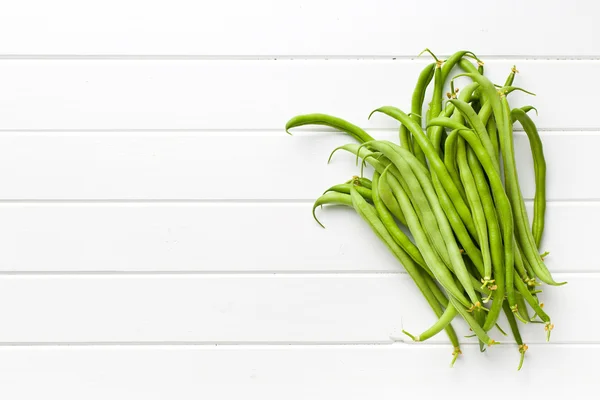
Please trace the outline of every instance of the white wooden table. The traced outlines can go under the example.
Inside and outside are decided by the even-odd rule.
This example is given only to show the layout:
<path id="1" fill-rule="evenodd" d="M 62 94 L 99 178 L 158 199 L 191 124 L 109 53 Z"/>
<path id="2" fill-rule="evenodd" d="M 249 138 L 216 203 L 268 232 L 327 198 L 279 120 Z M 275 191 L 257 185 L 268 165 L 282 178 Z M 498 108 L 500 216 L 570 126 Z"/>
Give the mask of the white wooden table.
<path id="1" fill-rule="evenodd" d="M 436 1 L 407 3 L 396 1 L 285 1 L 109 0 L 102 1 L 24 0 L 0 3 L 0 398 L 10 400 L 55 399 L 333 399 L 464 398 L 469 393 L 489 400 L 505 398 L 592 398 L 585 394 L 600 387 L 596 365 L 600 352 L 600 314 L 594 309 L 600 280 L 598 233 L 600 218 L 599 150 L 600 26 L 595 21 L 600 7 L 593 1 Z M 326 166 L 330 150 L 352 139 L 326 129 L 298 129 L 289 137 L 282 127 L 295 114 L 321 112 L 339 116 L 364 127 L 378 137 L 397 139 L 397 123 L 378 115 L 367 121 L 368 112 L 384 104 L 407 108 L 418 73 L 429 59 L 415 56 L 426 46 L 443 56 L 465 48 L 484 58 L 487 75 L 501 83 L 514 63 L 520 71 L 514 83 L 537 93 L 537 98 L 514 93 L 514 104 L 535 104 L 548 164 L 548 208 L 543 248 L 551 252 L 546 262 L 558 280 L 569 280 L 567 287 L 546 289 L 543 298 L 556 326 L 549 345 L 539 324 L 522 330 L 529 349 L 523 370 L 517 373 L 518 352 L 510 343 L 479 353 L 477 344 L 465 338 L 464 354 L 450 370 L 451 349 L 442 334 L 423 345 L 394 340 L 403 328 L 417 332 L 435 319 L 400 265 L 350 209 L 330 208 L 319 212 L 325 231 L 311 219 L 312 201 L 329 186 L 348 179 L 357 172 L 352 156 L 340 153 Z M 530 207 L 534 189 L 531 157 L 523 132 L 516 132 L 517 159 L 524 193 Z"/>

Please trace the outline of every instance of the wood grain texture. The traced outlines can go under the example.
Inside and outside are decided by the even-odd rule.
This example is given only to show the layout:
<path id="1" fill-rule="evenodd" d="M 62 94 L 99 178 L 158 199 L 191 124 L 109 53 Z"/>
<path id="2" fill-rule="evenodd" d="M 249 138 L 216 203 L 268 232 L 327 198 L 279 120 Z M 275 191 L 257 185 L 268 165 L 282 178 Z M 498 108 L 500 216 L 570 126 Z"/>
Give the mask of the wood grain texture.
<path id="1" fill-rule="evenodd" d="M 0 257 L 0 272 L 52 271 L 75 272 L 87 271 L 122 272 L 199 272 L 203 273 L 288 272 L 306 273 L 349 272 L 403 272 L 403 268 L 359 216 L 350 208 L 330 206 L 316 212 L 327 229 L 322 229 L 311 217 L 311 203 L 182 203 L 174 202 L 152 203 L 36 203 L 0 204 L 0 243 L 4 244 Z M 552 252 L 545 262 L 553 272 L 600 272 L 600 264 L 596 252 L 596 228 L 600 223 L 600 202 L 553 202 L 548 204 L 545 234 L 541 249 Z M 531 203 L 527 203 L 532 217 Z"/>
<path id="2" fill-rule="evenodd" d="M 517 392 L 516 398 L 546 398 L 570 396 L 585 398 L 597 387 L 597 372 L 580 361 L 600 356 L 599 345 L 576 346 L 572 345 L 530 346 L 523 370 L 517 372 L 518 355 L 516 348 L 496 348 L 482 353 L 474 346 L 466 347 L 454 368 L 449 368 L 451 350 L 445 346 L 416 346 L 396 344 L 392 346 L 230 346 L 129 347 L 125 346 L 83 347 L 0 347 L 0 396 L 14 400 L 30 400 L 56 395 L 65 400 L 78 400 L 82 398 L 93 400 L 143 398 L 149 400 L 211 398 L 221 400 L 244 397 L 277 400 L 283 396 L 293 400 L 338 398 L 361 400 L 368 398 L 395 399 L 410 395 L 428 399 L 464 399 L 464 388 L 494 376 L 507 390 L 489 390 L 485 398 L 492 400 L 505 399 L 508 389 Z"/>
<path id="3" fill-rule="evenodd" d="M 296 0 L 283 3 L 275 0 L 200 2 L 192 0 L 108 0 L 101 3 L 84 4 L 75 0 L 56 0 L 50 3 L 42 0 L 22 0 L 0 7 L 0 53 L 12 55 L 133 55 L 298 56 L 368 56 L 417 55 L 424 47 L 432 47 L 436 52 L 449 53 L 458 50 L 457 46 L 488 55 L 553 56 L 599 56 L 600 47 L 594 39 L 600 32 L 593 19 L 597 11 L 594 2 L 584 1 L 569 3 L 558 1 L 491 1 L 484 4 L 471 0 L 426 3 L 385 0 L 374 2 L 366 0 L 340 1 Z"/>
<path id="4" fill-rule="evenodd" d="M 0 343 L 209 343 L 389 343 L 395 340 L 405 340 L 401 333 L 402 328 L 417 333 L 432 324 L 436 318 L 410 278 L 403 274 L 328 274 L 306 275 L 281 274 L 139 275 L 89 275 L 69 276 L 59 275 L 0 276 L 0 303 L 12 305 L 0 309 L 3 328 L 0 332 Z M 555 274 L 555 279 L 569 281 L 564 287 L 545 287 L 541 298 L 556 327 L 552 336 L 552 343 L 598 343 L 597 332 L 600 328 L 600 317 L 581 305 L 592 302 L 600 279 L 599 274 Z M 546 342 L 542 324 L 530 324 L 523 329 L 523 338 L 528 343 Z M 457 327 L 460 337 L 468 334 L 467 326 L 459 321 Z M 494 332 L 492 336 L 503 342 L 511 341 Z M 444 335 L 440 335 L 433 341 L 445 341 Z"/>
<path id="5" fill-rule="evenodd" d="M 80 130 L 159 129 L 274 129 L 282 132 L 286 122 L 297 114 L 319 112 L 335 115 L 367 128 L 397 128 L 398 123 L 387 116 L 375 115 L 370 121 L 366 118 L 373 109 L 391 104 L 408 110 L 416 80 L 421 70 L 431 59 L 424 56 L 418 60 L 244 60 L 0 60 L 0 129 Z M 514 63 L 521 71 L 514 83 L 536 93 L 536 97 L 517 93 L 511 94 L 511 105 L 533 104 L 541 114 L 534 120 L 542 129 L 599 129 L 600 125 L 596 117 L 596 93 L 600 91 L 600 80 L 589 78 L 600 74 L 600 61 L 492 60 L 486 62 L 486 75 L 496 83 L 503 84 Z M 569 84 L 560 84 L 560 79 L 568 80 Z M 465 78 L 456 85 L 462 88 Z"/>
<path id="6" fill-rule="evenodd" d="M 293 138 L 283 133 L 217 132 L 207 133 L 183 132 L 5 132 L 0 134 L 0 198 L 7 200 L 209 200 L 313 200 L 331 186 L 361 173 L 352 154 L 345 152 L 338 152 L 327 166 L 327 160 L 331 151 L 340 145 L 354 142 L 348 135 L 298 132 Z M 595 150 L 600 147 L 600 135 L 588 132 L 553 132 L 542 135 L 547 162 L 547 199 L 552 200 L 600 200 L 600 185 L 591 184 L 588 173 L 600 169 L 600 162 Z M 517 133 L 515 143 L 521 186 L 525 198 L 532 199 L 535 191 L 530 150 L 524 133 Z M 375 132 L 375 137 L 398 142 L 396 131 Z"/>

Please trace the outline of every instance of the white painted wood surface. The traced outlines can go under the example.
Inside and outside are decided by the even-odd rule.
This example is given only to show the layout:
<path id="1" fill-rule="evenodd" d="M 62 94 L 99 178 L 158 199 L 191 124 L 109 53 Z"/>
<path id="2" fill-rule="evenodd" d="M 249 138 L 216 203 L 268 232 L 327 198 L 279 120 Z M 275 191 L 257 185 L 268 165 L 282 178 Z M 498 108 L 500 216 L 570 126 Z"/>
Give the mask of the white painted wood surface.
<path id="1" fill-rule="evenodd" d="M 598 93 L 600 89 L 600 48 L 596 1 L 473 1 L 435 2 L 275 0 L 203 2 L 189 0 L 23 1 L 0 4 L 0 399 L 226 399 L 242 397 L 269 399 L 461 398 L 478 383 L 497 377 L 505 390 L 478 391 L 487 399 L 547 397 L 569 395 L 581 398 L 599 386 L 593 362 L 600 351 L 600 319 L 593 310 L 600 272 L 596 241 L 600 214 Z M 539 324 L 526 327 L 522 334 L 530 346 L 523 371 L 515 372 L 519 356 L 510 339 L 491 333 L 504 344 L 481 353 L 472 339 L 464 339 L 463 355 L 450 370 L 451 349 L 443 335 L 421 344 L 402 342 L 401 329 L 418 332 L 436 320 L 403 269 L 352 211 L 332 206 L 317 212 L 328 229 L 321 229 L 311 217 L 311 202 L 328 187 L 358 173 L 352 156 L 340 153 L 327 165 L 330 150 L 352 140 L 328 129 L 298 128 L 289 137 L 282 128 L 293 115 L 319 111 L 340 116 L 368 129 L 374 136 L 396 140 L 397 122 L 378 114 L 367 120 L 370 111 L 384 104 L 407 108 L 418 72 L 430 59 L 416 56 L 426 46 L 444 56 L 460 49 L 473 50 L 485 60 L 486 75 L 501 83 L 514 63 L 521 72 L 514 83 L 538 94 L 534 97 L 515 93 L 511 102 L 536 106 L 548 167 L 548 207 L 543 249 L 551 252 L 546 264 L 568 286 L 544 289 L 543 299 L 556 327 L 549 345 Z M 515 134 L 520 177 L 530 209 L 534 189 L 530 154 L 523 132 Z M 461 337 L 469 332 L 463 324 L 456 324 Z"/>

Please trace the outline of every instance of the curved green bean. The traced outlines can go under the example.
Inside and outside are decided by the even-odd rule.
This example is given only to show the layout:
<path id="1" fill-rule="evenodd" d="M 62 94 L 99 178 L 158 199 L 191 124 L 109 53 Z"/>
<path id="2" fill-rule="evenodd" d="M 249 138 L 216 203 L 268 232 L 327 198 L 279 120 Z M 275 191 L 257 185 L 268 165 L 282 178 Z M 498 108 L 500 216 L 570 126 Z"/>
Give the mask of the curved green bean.
<path id="1" fill-rule="evenodd" d="M 541 139 L 534 123 L 524 110 L 520 109 L 513 109 L 511 112 L 511 117 L 513 121 L 519 121 L 523 127 L 529 140 L 531 150 L 533 159 L 535 180 L 534 211 L 534 215 L 532 225 L 532 232 L 537 248 L 539 248 L 544 229 L 546 200 L 546 164 L 543 149 L 543 145 Z"/>

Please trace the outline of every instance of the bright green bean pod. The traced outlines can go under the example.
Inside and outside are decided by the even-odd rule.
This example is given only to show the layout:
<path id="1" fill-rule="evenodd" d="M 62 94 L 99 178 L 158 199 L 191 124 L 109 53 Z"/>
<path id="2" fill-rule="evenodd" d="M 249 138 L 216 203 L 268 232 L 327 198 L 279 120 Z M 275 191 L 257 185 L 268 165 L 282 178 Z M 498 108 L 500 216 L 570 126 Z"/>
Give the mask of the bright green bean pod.
<path id="1" fill-rule="evenodd" d="M 406 235 L 396 224 L 391 213 L 387 209 L 380 196 L 380 184 L 379 173 L 376 171 L 373 176 L 373 189 L 372 193 L 373 203 L 381 221 L 386 227 L 388 231 L 397 244 L 425 271 L 433 276 L 418 249 Z"/>
<path id="2" fill-rule="evenodd" d="M 445 191 L 437 175 L 432 174 L 432 179 L 435 190 L 439 198 L 440 203 L 451 225 L 454 232 L 465 252 L 480 271 L 483 272 L 483 261 L 481 253 L 468 231 L 455 208 L 454 204 Z"/>
<path id="3" fill-rule="evenodd" d="M 523 343 L 518 327 L 516 320 L 507 302 L 503 302 L 503 308 L 513 335 L 518 346 L 519 351 L 520 355 L 520 361 L 518 367 L 519 371 L 522 367 L 524 360 L 525 353 L 529 348 Z"/>
<path id="4" fill-rule="evenodd" d="M 416 186 L 420 185 L 426 197 L 430 204 L 436 219 L 449 259 L 449 264 L 470 298 L 475 308 L 480 306 L 477 300 L 477 296 L 471 282 L 471 277 L 467 270 L 463 260 L 450 225 L 443 210 L 442 209 L 428 174 L 418 167 L 416 158 L 404 149 L 397 146 L 394 148 L 392 143 L 382 143 L 376 141 L 370 142 L 373 147 L 385 154 L 400 171 L 407 181 L 412 174 L 418 181 Z M 398 199 L 401 206 L 402 202 Z"/>
<path id="5" fill-rule="evenodd" d="M 370 201 L 373 201 L 372 197 L 372 193 L 371 189 L 367 189 L 367 188 L 351 184 L 339 184 L 331 187 L 323 193 L 332 192 L 337 192 L 341 193 L 350 194 L 350 189 L 353 187 L 364 197 Z"/>
<path id="6" fill-rule="evenodd" d="M 423 105 L 427 87 L 433 78 L 436 68 L 436 63 L 432 63 L 425 67 L 419 76 L 412 96 L 411 107 L 411 117 L 420 127 L 422 124 L 422 119 L 421 117 L 423 109 Z M 427 165 L 424 153 L 423 152 L 418 144 L 411 142 L 412 151 L 423 165 Z M 401 139 L 404 133 L 405 134 L 410 137 L 408 129 L 401 123 L 400 130 Z"/>
<path id="7" fill-rule="evenodd" d="M 436 335 L 448 326 L 452 321 L 458 314 L 457 309 L 451 304 L 449 304 L 440 318 L 429 328 L 419 335 L 415 336 L 411 334 L 404 330 L 403 331 L 406 335 L 410 337 L 413 341 L 418 342 L 425 341 Z"/>
<path id="8" fill-rule="evenodd" d="M 387 167 L 380 179 L 387 178 L 391 188 L 394 192 L 407 219 L 408 226 L 427 264 L 436 277 L 438 281 L 450 296 L 452 298 L 456 298 L 464 307 L 470 307 L 470 302 L 464 295 L 462 290 L 457 286 L 450 272 L 437 253 L 433 248 L 419 220 L 411 202 L 408 196 L 392 175 L 386 177 Z"/>
<path id="9" fill-rule="evenodd" d="M 289 120 L 285 127 L 286 132 L 291 135 L 289 131 L 291 128 L 307 125 L 318 125 L 327 126 L 345 132 L 360 142 L 374 140 L 369 134 L 359 127 L 351 123 L 340 118 L 324 114 L 315 113 L 311 114 L 299 115 Z"/>
<path id="10" fill-rule="evenodd" d="M 517 291 L 517 296 L 516 296 L 518 308 L 518 313 L 521 317 L 523 319 L 526 321 L 531 321 L 525 301 L 522 295 L 518 292 Z"/>
<path id="11" fill-rule="evenodd" d="M 405 183 L 403 187 L 406 193 L 410 193 L 411 200 L 423 227 L 426 227 L 425 231 L 430 240 L 443 262 L 448 265 L 451 261 L 447 247 L 447 242 L 444 238 L 442 230 L 438 227 L 439 221 L 435 213 L 435 206 L 438 204 L 432 204 L 421 185 L 422 185 L 408 163 L 390 147 L 391 142 L 381 142 L 373 141 L 366 144 L 380 151 L 394 164 Z M 412 154 L 406 151 L 412 157 L 410 160 L 414 162 L 419 162 Z M 422 170 L 428 172 L 422 164 L 418 164 Z M 405 151 L 405 149 L 399 147 L 397 148 Z"/>
<path id="12" fill-rule="evenodd" d="M 431 129 L 431 133 L 429 136 L 431 142 L 434 148 L 436 148 L 439 156 L 441 156 L 441 149 L 442 135 L 444 131 L 443 127 L 433 126 Z M 455 107 L 451 104 L 447 104 L 449 105 L 438 115 L 445 117 L 450 117 L 454 112 Z"/>
<path id="13" fill-rule="evenodd" d="M 505 191 L 499 176 L 495 170 L 492 172 L 490 168 L 486 168 L 485 157 L 481 157 L 479 153 L 476 141 L 472 141 L 467 140 L 477 155 L 490 181 L 492 191 L 499 213 L 503 235 L 504 248 L 505 252 L 504 260 L 505 266 L 505 285 L 509 304 L 512 310 L 516 305 L 516 298 L 513 285 L 514 273 L 514 248 L 515 244 L 514 235 L 514 227 L 515 223 L 513 216 L 512 205 L 506 192 Z M 492 109 L 500 135 L 501 149 L 506 147 L 506 143 L 503 144 L 506 132 L 510 130 L 509 120 L 506 119 L 501 99 L 492 83 L 486 77 L 474 73 L 464 74 L 480 84 L 481 94 L 487 102 L 483 105 L 489 104 Z"/>
<path id="14" fill-rule="evenodd" d="M 434 89 L 431 100 L 429 110 L 429 119 L 439 115 L 442 110 L 443 90 L 444 82 L 442 78 L 442 74 L 441 61 L 437 61 L 436 68 L 434 78 Z M 430 138 L 432 134 L 432 130 L 431 128 L 427 130 L 427 134 Z"/>
<path id="15" fill-rule="evenodd" d="M 464 62 L 472 66 L 472 64 L 463 57 L 468 56 L 477 60 L 479 64 L 483 64 L 473 52 L 467 51 L 462 50 L 455 53 L 447 59 L 444 63 L 442 70 L 442 77 L 444 82 L 446 81 L 451 71 L 457 64 L 462 67 Z M 474 72 L 478 72 L 474 66 L 473 68 Z"/>
<path id="16" fill-rule="evenodd" d="M 492 142 L 488 134 L 485 126 L 477 114 L 469 104 L 459 99 L 453 99 L 449 100 L 464 117 L 471 127 L 478 135 L 483 145 L 490 155 L 497 170 L 500 171 L 499 165 L 496 157 L 497 153 L 494 149 Z"/>
<path id="17" fill-rule="evenodd" d="M 339 150 L 345 150 L 361 158 L 370 164 L 377 171 L 381 173 L 389 163 L 389 161 L 372 157 L 374 153 L 369 150 L 365 147 L 352 143 L 350 144 L 342 145 L 333 150 L 328 161 L 329 162 L 335 153 Z M 404 225 L 406 225 L 406 220 L 394 196 L 388 188 L 388 189 L 381 192 L 381 198 L 390 212 Z"/>
<path id="18" fill-rule="evenodd" d="M 508 86 L 512 86 L 512 85 L 514 81 L 515 75 L 518 71 L 515 65 L 512 66 L 511 71 L 505 82 L 504 86 L 506 87 Z"/>
<path id="19" fill-rule="evenodd" d="M 461 129 L 458 132 L 469 144 L 473 150 L 482 166 L 489 179 L 494 199 L 497 205 L 501 223 L 504 245 L 504 259 L 506 275 L 506 290 L 511 302 L 514 300 L 514 290 L 510 281 L 512 277 L 511 273 L 514 267 L 514 239 L 513 222 L 511 206 L 498 173 L 489 155 L 476 134 L 470 130 Z M 437 121 L 432 120 L 431 123 L 437 123 Z"/>
<path id="20" fill-rule="evenodd" d="M 429 162 L 430 166 L 439 178 L 447 194 L 454 203 L 456 209 L 468 231 L 473 235 L 476 235 L 474 223 L 469 209 L 449 175 L 442 160 L 420 126 L 416 124 L 403 112 L 394 107 L 386 106 L 373 111 L 371 115 L 376 112 L 381 112 L 397 120 L 406 125 L 413 135 L 413 137 L 422 148 Z"/>
<path id="21" fill-rule="evenodd" d="M 487 284 L 491 280 L 492 270 L 491 250 L 490 249 L 486 218 L 481 199 L 478 192 L 476 183 L 467 159 L 467 153 L 465 143 L 463 139 L 459 138 L 457 144 L 457 158 L 461 180 L 463 181 L 471 209 L 478 233 L 478 237 L 484 265 L 483 281 Z"/>
<path id="22" fill-rule="evenodd" d="M 457 128 L 450 132 L 445 142 L 444 155 L 444 163 L 446 167 L 451 178 L 455 184 L 457 188 L 461 191 L 461 196 L 464 191 L 464 197 L 466 200 L 466 193 L 459 175 L 456 163 L 456 144 L 459 137 Z"/>
<path id="23" fill-rule="evenodd" d="M 410 136 L 410 133 L 407 128 L 402 125 L 400 125 L 399 135 L 400 145 L 413 153 L 414 153 L 413 145 L 412 144 L 412 140 Z M 423 159 L 424 161 L 424 157 L 423 155 Z M 422 150 L 421 153 L 422 155 Z"/>
<path id="24" fill-rule="evenodd" d="M 386 245 L 399 261 L 425 297 L 430 306 L 439 318 L 442 314 L 442 310 L 440 305 L 427 284 L 426 279 L 412 259 L 397 245 L 389 234 L 385 226 L 379 219 L 375 208 L 366 202 L 356 191 L 352 191 L 350 196 L 353 206 L 357 212 L 370 226 L 374 232 Z M 458 341 L 455 333 L 452 327 L 448 325 L 446 330 L 456 350 L 460 351 Z"/>
<path id="25" fill-rule="evenodd" d="M 499 129 L 502 155 L 505 172 L 506 190 L 511 202 L 515 215 L 516 235 L 521 244 L 525 257 L 531 265 L 537 277 L 545 283 L 556 286 L 566 283 L 567 282 L 559 283 L 555 282 L 547 268 L 543 262 L 538 252 L 538 248 L 529 227 L 529 221 L 522 196 L 519 186 L 514 153 L 514 149 L 512 129 L 512 120 L 510 114 L 510 109 L 506 97 L 502 95 L 500 105 L 501 118 L 503 119 L 504 129 Z"/>
<path id="26" fill-rule="evenodd" d="M 513 121 L 519 121 L 528 137 L 532 154 L 534 164 L 535 182 L 536 191 L 534 197 L 534 214 L 532 226 L 532 231 L 533 237 L 538 249 L 539 249 L 544 228 L 546 201 L 546 164 L 544 155 L 542 142 L 534 123 L 524 110 L 520 109 L 513 109 L 511 112 L 511 117 Z"/>
<path id="27" fill-rule="evenodd" d="M 494 153 L 494 158 L 498 159 L 498 165 L 500 161 L 500 151 L 498 137 L 496 124 L 494 118 L 489 118 L 486 125 L 486 129 L 492 145 Z"/>
<path id="28" fill-rule="evenodd" d="M 347 184 L 352 184 L 356 185 L 361 186 L 368 189 L 372 189 L 372 181 L 367 178 L 355 176 L 353 178 L 345 182 Z"/>
<path id="29" fill-rule="evenodd" d="M 488 231 L 492 263 L 493 275 L 494 280 L 490 283 L 489 287 L 493 288 L 493 294 L 496 299 L 503 299 L 505 294 L 505 275 L 503 259 L 502 234 L 501 234 L 496 211 L 484 171 L 471 148 L 467 149 L 467 159 L 472 172 L 479 195 L 481 200 L 485 215 Z M 494 301 L 487 316 L 483 328 L 487 331 L 494 327 L 502 309 L 500 301 Z"/>

